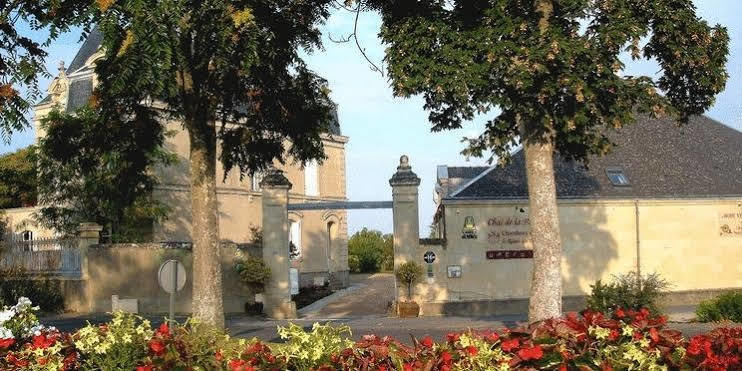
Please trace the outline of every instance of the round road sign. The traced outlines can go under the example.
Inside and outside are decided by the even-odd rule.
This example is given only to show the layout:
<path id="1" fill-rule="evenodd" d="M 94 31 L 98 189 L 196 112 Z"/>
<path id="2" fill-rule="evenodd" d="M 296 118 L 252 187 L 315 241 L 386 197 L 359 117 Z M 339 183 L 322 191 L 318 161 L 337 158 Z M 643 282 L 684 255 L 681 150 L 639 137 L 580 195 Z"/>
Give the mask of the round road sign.
<path id="1" fill-rule="evenodd" d="M 424 260 L 426 263 L 431 264 L 435 261 L 436 257 L 435 253 L 431 251 L 427 251 L 424 255 Z"/>
<path id="2" fill-rule="evenodd" d="M 186 272 L 183 264 L 176 260 L 168 260 L 161 265 L 158 272 L 158 280 L 160 287 L 168 293 L 173 293 L 174 279 L 174 274 L 177 266 L 177 282 L 176 291 L 182 290 L 186 282 Z"/>

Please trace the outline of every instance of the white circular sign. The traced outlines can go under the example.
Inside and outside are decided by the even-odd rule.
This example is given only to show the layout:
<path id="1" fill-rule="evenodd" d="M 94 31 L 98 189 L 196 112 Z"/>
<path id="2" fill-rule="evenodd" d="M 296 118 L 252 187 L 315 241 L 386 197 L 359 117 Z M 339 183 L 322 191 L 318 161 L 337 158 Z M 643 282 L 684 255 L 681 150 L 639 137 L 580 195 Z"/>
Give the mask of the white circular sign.
<path id="1" fill-rule="evenodd" d="M 182 290 L 186 282 L 186 272 L 183 264 L 176 260 L 168 260 L 161 265 L 158 272 L 158 281 L 161 288 L 168 293 L 173 293 L 173 288 L 175 268 L 177 265 L 177 284 L 176 291 Z"/>

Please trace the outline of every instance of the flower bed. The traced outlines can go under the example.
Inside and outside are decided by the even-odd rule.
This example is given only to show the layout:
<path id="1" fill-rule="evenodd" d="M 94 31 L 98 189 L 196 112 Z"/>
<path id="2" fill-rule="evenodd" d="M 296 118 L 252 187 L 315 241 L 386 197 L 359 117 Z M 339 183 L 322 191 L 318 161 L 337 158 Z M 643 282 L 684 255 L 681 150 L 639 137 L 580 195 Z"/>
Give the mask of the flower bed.
<path id="1" fill-rule="evenodd" d="M 392 338 L 367 335 L 357 342 L 349 341 L 350 328 L 316 324 L 309 333 L 295 325 L 279 329 L 279 335 L 287 341 L 283 344 L 267 345 L 259 341 L 232 338 L 220 331 L 192 321 L 173 326 L 163 325 L 154 330 L 146 320 L 131 314 L 116 313 L 111 322 L 99 326 L 89 325 L 73 333 L 64 333 L 39 324 L 29 300 L 23 298 L 14 306 L 5 308 L 0 313 L 0 369 L 5 370 L 217 370 L 247 371 L 252 370 L 502 370 L 514 369 L 531 370 L 658 370 L 667 369 L 742 370 L 742 328 L 720 329 L 685 340 L 679 332 L 665 328 L 665 318 L 653 316 L 645 309 L 638 311 L 617 310 L 609 317 L 596 312 L 570 313 L 564 318 L 548 320 L 525 329 L 494 331 L 470 331 L 449 334 L 443 342 L 436 342 L 431 338 L 413 339 L 413 344 L 404 344 Z"/>

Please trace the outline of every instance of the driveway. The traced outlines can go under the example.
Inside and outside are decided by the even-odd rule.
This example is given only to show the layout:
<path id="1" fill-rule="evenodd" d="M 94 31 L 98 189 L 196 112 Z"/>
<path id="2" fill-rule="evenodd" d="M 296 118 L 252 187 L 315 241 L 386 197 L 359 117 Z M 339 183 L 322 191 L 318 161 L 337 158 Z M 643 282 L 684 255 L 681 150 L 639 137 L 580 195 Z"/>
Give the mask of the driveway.
<path id="1" fill-rule="evenodd" d="M 394 277 L 392 273 L 378 273 L 374 274 L 355 274 L 350 276 L 350 287 L 335 293 L 299 311 L 300 317 L 311 319 L 331 319 L 373 317 L 387 316 L 394 297 Z"/>

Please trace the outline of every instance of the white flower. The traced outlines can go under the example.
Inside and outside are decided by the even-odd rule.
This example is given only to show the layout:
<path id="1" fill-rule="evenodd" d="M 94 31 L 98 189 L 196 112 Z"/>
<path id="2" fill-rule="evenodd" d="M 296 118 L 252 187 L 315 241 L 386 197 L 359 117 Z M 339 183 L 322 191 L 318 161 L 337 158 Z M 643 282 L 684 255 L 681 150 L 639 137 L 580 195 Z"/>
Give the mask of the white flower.
<path id="1" fill-rule="evenodd" d="M 15 313 L 14 309 L 10 309 L 6 310 L 0 311 L 0 325 L 1 325 L 14 317 Z"/>
<path id="2" fill-rule="evenodd" d="M 10 330 L 10 329 L 5 328 L 0 326 L 0 339 L 4 339 L 15 338 Z"/>

